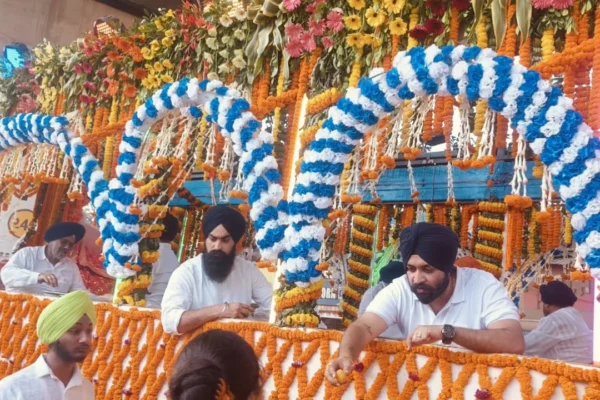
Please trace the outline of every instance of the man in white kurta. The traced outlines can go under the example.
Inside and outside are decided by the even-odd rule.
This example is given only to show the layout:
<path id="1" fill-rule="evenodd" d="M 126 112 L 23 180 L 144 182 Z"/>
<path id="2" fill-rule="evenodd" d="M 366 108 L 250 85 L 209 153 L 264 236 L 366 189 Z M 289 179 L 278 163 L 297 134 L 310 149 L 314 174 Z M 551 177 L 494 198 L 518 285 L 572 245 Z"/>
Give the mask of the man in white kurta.
<path id="1" fill-rule="evenodd" d="M 247 318 L 254 315 L 253 301 L 258 308 L 256 314 L 264 317 L 268 316 L 271 306 L 272 288 L 255 264 L 235 256 L 236 243 L 242 238 L 246 227 L 245 220 L 238 211 L 226 206 L 215 206 L 206 211 L 202 223 L 202 227 L 205 238 L 205 250 L 202 254 L 185 262 L 175 270 L 170 279 L 162 301 L 161 310 L 163 328 L 166 332 L 174 334 L 183 334 L 194 330 L 208 322 L 223 318 Z"/>
<path id="2" fill-rule="evenodd" d="M 169 213 L 163 220 L 164 229 L 160 238 L 161 242 L 159 248 L 160 256 L 157 262 L 152 266 L 152 280 L 146 299 L 148 308 L 160 308 L 164 294 L 171 276 L 177 267 L 179 267 L 179 262 L 175 253 L 172 248 L 171 244 L 179 232 L 179 224 L 177 219 Z"/>
<path id="3" fill-rule="evenodd" d="M 573 306 L 577 300 L 576 296 L 568 285 L 559 281 L 553 281 L 540 287 L 540 291 L 543 305 L 543 310 L 545 317 L 541 319 L 536 329 L 525 336 L 525 355 L 576 363 L 589 364 L 593 362 L 593 334 L 582 316 Z"/>
<path id="4" fill-rule="evenodd" d="M 55 291 L 66 293 L 78 290 L 87 290 L 80 275 L 79 267 L 68 256 L 72 249 L 85 235 L 85 229 L 82 225 L 74 223 L 60 223 L 53 226 L 46 231 L 44 238 L 47 243 L 47 246 L 27 247 L 17 251 L 0 271 L 0 276 L 7 292 L 43 293 L 49 291 Z"/>

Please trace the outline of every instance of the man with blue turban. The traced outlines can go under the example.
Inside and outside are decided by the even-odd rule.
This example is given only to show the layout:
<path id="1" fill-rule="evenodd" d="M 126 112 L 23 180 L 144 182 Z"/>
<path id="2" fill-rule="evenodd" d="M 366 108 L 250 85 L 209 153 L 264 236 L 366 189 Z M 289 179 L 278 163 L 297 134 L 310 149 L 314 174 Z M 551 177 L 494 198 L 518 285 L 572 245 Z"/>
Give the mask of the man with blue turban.
<path id="1" fill-rule="evenodd" d="M 377 295 L 364 314 L 348 327 L 340 343 L 339 356 L 328 364 L 325 377 L 332 383 L 337 385 L 336 372 L 341 369 L 348 374 L 363 348 L 392 325 L 397 325 L 409 348 L 420 345 L 437 343 L 460 346 L 479 353 L 511 353 L 522 354 L 524 350 L 524 340 L 517 310 L 501 283 L 489 272 L 471 268 L 456 268 L 455 263 L 459 245 L 458 237 L 451 229 L 443 225 L 428 223 L 416 223 L 402 230 L 400 237 L 400 251 L 406 272 L 404 276 L 395 280 Z"/>
<path id="2" fill-rule="evenodd" d="M 0 271 L 0 277 L 8 292 L 42 293 L 50 291 L 56 291 L 62 293 L 66 293 L 78 290 L 87 290 L 82 280 L 78 266 L 69 256 L 74 246 L 82 240 L 85 234 L 85 228 L 79 223 L 58 223 L 49 228 L 44 235 L 46 246 L 27 247 L 17 251 Z"/>
<path id="3" fill-rule="evenodd" d="M 96 322 L 96 314 L 94 305 L 86 292 L 80 291 L 75 291 L 55 300 L 46 307 L 39 316 L 37 323 L 37 334 L 41 342 L 48 345 L 48 353 L 40 355 L 35 363 L 5 378 L 0 381 L 0 400 L 30 400 L 37 399 L 66 400 L 94 400 L 94 389 L 92 384 L 82 376 L 77 364 L 84 361 L 91 350 L 93 328 Z"/>

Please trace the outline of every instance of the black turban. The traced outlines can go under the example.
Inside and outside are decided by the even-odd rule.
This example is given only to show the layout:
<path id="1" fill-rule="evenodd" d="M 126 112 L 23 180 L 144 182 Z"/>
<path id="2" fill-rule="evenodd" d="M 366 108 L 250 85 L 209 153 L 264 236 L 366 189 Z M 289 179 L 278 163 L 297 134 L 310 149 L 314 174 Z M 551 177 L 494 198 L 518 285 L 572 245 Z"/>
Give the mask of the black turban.
<path id="1" fill-rule="evenodd" d="M 559 281 L 552 281 L 547 284 L 541 286 L 540 291 L 542 302 L 548 305 L 552 305 L 562 307 L 572 307 L 577 300 L 577 297 L 571 288 L 563 282 Z"/>
<path id="2" fill-rule="evenodd" d="M 243 216 L 236 210 L 230 207 L 222 205 L 214 206 L 208 209 L 204 214 L 202 225 L 202 229 L 205 237 L 209 236 L 212 231 L 220 225 L 224 227 L 236 243 L 241 239 L 245 232 L 246 228 L 246 222 Z"/>
<path id="3" fill-rule="evenodd" d="M 74 236 L 77 244 L 85 235 L 85 228 L 81 224 L 68 222 L 66 223 L 58 223 L 49 228 L 45 233 L 44 238 L 45 242 L 49 243 L 58 240 L 69 237 Z"/>
<path id="4" fill-rule="evenodd" d="M 380 270 L 380 280 L 388 284 L 394 280 L 404 275 L 405 269 L 403 263 L 399 261 L 392 261 Z"/>
<path id="5" fill-rule="evenodd" d="M 162 222 L 164 229 L 160 238 L 161 242 L 168 243 L 173 241 L 176 237 L 179 232 L 179 224 L 178 220 L 174 216 L 169 213 L 168 212 Z"/>
<path id="6" fill-rule="evenodd" d="M 459 243 L 458 237 L 451 229 L 446 226 L 432 223 L 417 223 L 406 228 L 401 231 L 400 240 L 400 250 L 405 267 L 408 268 L 408 264 L 409 258 L 413 255 L 418 255 L 431 266 L 444 272 L 450 272 L 454 267 L 454 263 L 456 259 Z"/>

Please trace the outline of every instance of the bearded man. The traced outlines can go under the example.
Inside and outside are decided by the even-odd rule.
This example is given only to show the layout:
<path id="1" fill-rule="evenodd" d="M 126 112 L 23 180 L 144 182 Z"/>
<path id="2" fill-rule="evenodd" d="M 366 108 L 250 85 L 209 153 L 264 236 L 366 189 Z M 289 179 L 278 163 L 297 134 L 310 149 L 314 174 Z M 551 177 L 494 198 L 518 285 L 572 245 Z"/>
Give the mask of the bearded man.
<path id="1" fill-rule="evenodd" d="M 417 223 L 401 231 L 400 251 L 406 270 L 406 275 L 394 281 L 380 292 L 371 303 L 364 314 L 348 327 L 341 341 L 339 357 L 329 362 L 326 371 L 326 377 L 332 384 L 338 384 L 335 373 L 340 370 L 350 373 L 353 365 L 366 345 L 391 326 L 397 325 L 402 337 L 406 338 L 408 347 L 439 342 L 448 345 L 456 345 L 480 353 L 511 353 L 522 354 L 524 350 L 524 339 L 516 307 L 499 281 L 488 272 L 470 268 L 456 268 L 454 264 L 459 244 L 458 238 L 450 228 L 438 224 Z"/>
<path id="2" fill-rule="evenodd" d="M 0 381 L 0 400 L 31 400 L 35 399 L 64 400 L 94 400 L 94 389 L 92 383 L 85 379 L 78 368 L 77 363 L 82 363 L 91 350 L 93 328 L 96 321 L 95 307 L 87 293 L 82 291 L 74 291 L 52 302 L 41 312 L 37 322 L 37 334 L 41 342 L 48 345 L 48 353 L 40 355 L 35 363 L 5 378 Z"/>
<path id="3" fill-rule="evenodd" d="M 267 317 L 270 311 L 272 298 L 272 288 L 264 276 L 258 269 L 255 264 L 235 256 L 236 244 L 242 237 L 246 229 L 246 222 L 239 212 L 227 206 L 214 206 L 205 212 L 202 223 L 205 242 L 203 254 L 187 261 L 174 271 L 170 279 L 161 304 L 163 328 L 166 332 L 174 334 L 184 334 L 194 330 L 208 322 L 223 318 L 247 318 L 255 314 L 251 302 L 254 301 L 258 307 L 257 313 Z"/>

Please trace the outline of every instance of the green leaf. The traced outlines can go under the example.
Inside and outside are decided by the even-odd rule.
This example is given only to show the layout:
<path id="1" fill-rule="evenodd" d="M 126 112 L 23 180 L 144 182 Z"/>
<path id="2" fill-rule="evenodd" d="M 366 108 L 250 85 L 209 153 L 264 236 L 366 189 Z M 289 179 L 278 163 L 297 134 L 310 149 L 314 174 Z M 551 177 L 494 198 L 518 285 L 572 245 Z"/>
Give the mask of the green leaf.
<path id="1" fill-rule="evenodd" d="M 471 0 L 471 4 L 473 8 L 474 12 L 474 17 L 473 26 L 477 26 L 483 13 L 484 6 L 486 1 L 484 0 Z"/>
<path id="2" fill-rule="evenodd" d="M 506 0 L 492 0 L 491 7 L 491 14 L 494 33 L 496 40 L 496 49 L 500 48 L 505 37 L 506 31 Z"/>
<path id="3" fill-rule="evenodd" d="M 261 29 L 258 35 L 257 57 L 261 57 L 269 43 L 270 36 L 272 31 L 273 31 L 273 27 L 272 25 L 268 25 Z"/>
<path id="4" fill-rule="evenodd" d="M 532 5 L 531 0 L 516 0 L 516 15 L 517 25 L 521 33 L 521 42 L 525 42 L 530 34 L 531 23 L 532 17 Z"/>

